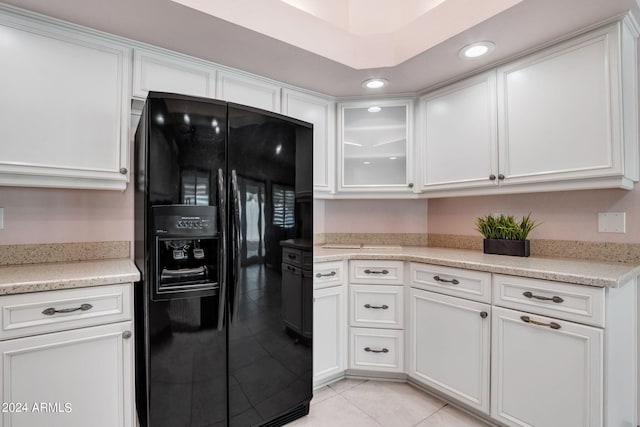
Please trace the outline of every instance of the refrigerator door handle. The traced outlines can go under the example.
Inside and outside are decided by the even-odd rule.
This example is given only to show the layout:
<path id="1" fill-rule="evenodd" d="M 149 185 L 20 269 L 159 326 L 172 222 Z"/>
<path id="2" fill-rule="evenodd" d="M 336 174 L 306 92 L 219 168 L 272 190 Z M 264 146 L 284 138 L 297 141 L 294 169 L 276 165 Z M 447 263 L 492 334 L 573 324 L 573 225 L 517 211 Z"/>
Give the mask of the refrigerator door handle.
<path id="1" fill-rule="evenodd" d="M 218 169 L 218 204 L 221 232 L 220 236 L 222 257 L 220 271 L 220 277 L 218 316 L 217 330 L 222 331 L 224 327 L 227 279 L 227 251 L 226 228 L 226 220 L 225 197 L 226 189 L 224 181 L 224 172 L 222 169 Z"/>
<path id="2" fill-rule="evenodd" d="M 231 175 L 231 180 L 233 199 L 233 232 L 232 236 L 234 253 L 233 254 L 234 275 L 233 290 L 233 300 L 231 306 L 231 316 L 230 321 L 234 321 L 237 317 L 238 312 L 239 296 L 238 288 L 240 276 L 241 266 L 240 262 L 241 257 L 240 248 L 240 221 L 239 198 L 237 175 L 236 170 L 232 170 Z"/>

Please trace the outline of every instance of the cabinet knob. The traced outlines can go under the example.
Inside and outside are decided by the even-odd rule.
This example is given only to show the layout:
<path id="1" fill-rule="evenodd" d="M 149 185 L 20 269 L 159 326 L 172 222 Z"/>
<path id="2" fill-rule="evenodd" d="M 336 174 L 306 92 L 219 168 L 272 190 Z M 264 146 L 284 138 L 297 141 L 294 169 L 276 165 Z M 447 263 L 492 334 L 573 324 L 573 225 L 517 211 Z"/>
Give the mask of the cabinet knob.
<path id="1" fill-rule="evenodd" d="M 502 174 L 499 174 L 498 177 L 499 180 L 504 180 L 505 178 L 506 177 Z"/>
<path id="2" fill-rule="evenodd" d="M 489 177 L 489 179 L 493 181 L 494 180 L 496 179 L 496 176 L 493 174 L 492 173 Z"/>
<path id="3" fill-rule="evenodd" d="M 408 183 L 408 187 L 411 188 L 415 187 L 414 186 L 414 183 Z"/>
<path id="4" fill-rule="evenodd" d="M 488 314 L 487 312 L 483 311 L 480 313 L 480 317 L 484 319 L 485 318 L 487 318 Z"/>
<path id="5" fill-rule="evenodd" d="M 122 333 L 122 337 L 125 339 L 127 339 L 131 338 L 132 334 L 131 331 L 125 331 Z"/>
<path id="6" fill-rule="evenodd" d="M 120 168 L 119 172 L 124 175 L 127 174 L 128 171 L 127 168 Z"/>

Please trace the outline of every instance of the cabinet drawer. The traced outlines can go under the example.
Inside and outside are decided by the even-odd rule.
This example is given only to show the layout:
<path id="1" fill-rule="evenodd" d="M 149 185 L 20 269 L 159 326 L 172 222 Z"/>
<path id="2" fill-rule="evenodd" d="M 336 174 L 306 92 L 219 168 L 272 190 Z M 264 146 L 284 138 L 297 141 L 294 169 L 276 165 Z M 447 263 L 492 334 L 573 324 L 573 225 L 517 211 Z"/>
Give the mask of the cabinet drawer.
<path id="1" fill-rule="evenodd" d="M 3 296 L 0 300 L 2 314 L 1 319 L 0 340 L 88 326 L 128 320 L 132 319 L 131 300 L 132 284 L 117 285 L 93 287 Z"/>
<path id="2" fill-rule="evenodd" d="M 534 313 L 601 327 L 605 327 L 605 301 L 604 288 L 579 285 L 543 280 L 495 274 L 493 278 L 493 303 L 500 306 L 517 309 Z"/>
<path id="3" fill-rule="evenodd" d="M 404 357 L 403 353 L 404 345 L 404 331 L 396 330 L 357 328 L 350 328 L 350 369 L 383 371 L 394 372 L 404 372 Z"/>
<path id="4" fill-rule="evenodd" d="M 410 278 L 412 287 L 465 298 L 481 302 L 491 303 L 491 274 L 484 272 L 425 264 L 417 263 L 410 263 Z"/>
<path id="5" fill-rule="evenodd" d="M 350 283 L 375 284 L 391 284 L 402 285 L 404 282 L 404 263 L 401 261 L 380 261 L 358 260 L 348 262 L 350 266 L 349 279 Z"/>
<path id="6" fill-rule="evenodd" d="M 302 267 L 303 262 L 302 251 L 296 249 L 285 247 L 282 251 L 283 263 L 287 263 L 298 267 Z"/>
<path id="7" fill-rule="evenodd" d="M 334 262 L 318 263 L 313 265 L 314 289 L 320 289 L 328 287 L 341 285 L 346 283 L 346 279 L 345 274 L 346 270 L 344 261 L 338 261 Z"/>
<path id="8" fill-rule="evenodd" d="M 350 326 L 385 328 L 402 329 L 404 316 L 403 306 L 404 296 L 404 287 L 399 286 L 369 285 L 350 285 Z"/>

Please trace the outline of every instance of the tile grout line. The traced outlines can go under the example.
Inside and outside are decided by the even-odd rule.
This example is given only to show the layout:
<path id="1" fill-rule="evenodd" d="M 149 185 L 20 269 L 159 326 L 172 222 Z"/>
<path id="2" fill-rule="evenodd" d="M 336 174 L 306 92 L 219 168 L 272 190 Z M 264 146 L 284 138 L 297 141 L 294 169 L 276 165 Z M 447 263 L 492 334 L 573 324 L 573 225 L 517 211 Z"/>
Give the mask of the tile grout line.
<path id="1" fill-rule="evenodd" d="M 414 425 L 413 427 L 416 427 L 439 412 L 441 411 L 448 406 L 449 406 L 449 404 L 445 402 L 444 405 L 434 412 L 425 417 L 415 424 Z"/>

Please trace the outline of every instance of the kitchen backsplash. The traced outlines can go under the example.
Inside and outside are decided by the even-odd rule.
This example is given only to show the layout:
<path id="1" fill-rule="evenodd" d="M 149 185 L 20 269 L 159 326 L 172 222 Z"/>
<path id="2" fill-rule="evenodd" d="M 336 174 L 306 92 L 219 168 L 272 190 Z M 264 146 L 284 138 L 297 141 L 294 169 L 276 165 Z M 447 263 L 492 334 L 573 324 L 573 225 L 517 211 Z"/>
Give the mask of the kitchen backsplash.
<path id="1" fill-rule="evenodd" d="M 445 234 L 375 233 L 316 233 L 314 237 L 314 244 L 359 244 L 382 245 L 419 246 L 441 247 L 482 251 L 483 241 L 481 236 Z M 583 259 L 597 261 L 616 262 L 640 264 L 640 243 L 623 243 L 565 240 L 531 239 L 531 256 L 544 257 Z"/>
<path id="2" fill-rule="evenodd" d="M 108 242 L 88 242 L 66 243 L 26 244 L 4 245 L 0 245 L 0 265 L 8 265 L 42 263 L 82 261 L 92 260 L 107 259 L 126 258 L 130 257 L 130 241 L 110 241 Z"/>

